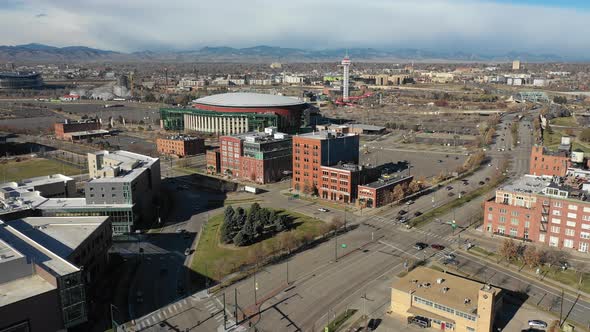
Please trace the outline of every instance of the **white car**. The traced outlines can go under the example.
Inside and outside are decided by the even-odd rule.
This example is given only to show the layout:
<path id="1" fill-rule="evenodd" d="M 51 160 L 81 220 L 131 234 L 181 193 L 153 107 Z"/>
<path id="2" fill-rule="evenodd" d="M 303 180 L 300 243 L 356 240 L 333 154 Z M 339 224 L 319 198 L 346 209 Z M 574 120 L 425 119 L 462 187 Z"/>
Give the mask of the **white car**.
<path id="1" fill-rule="evenodd" d="M 547 323 L 541 320 L 529 320 L 528 323 L 529 327 L 537 328 L 541 328 L 544 329 L 548 327 Z"/>
<path id="2" fill-rule="evenodd" d="M 323 212 L 329 212 L 329 210 L 325 208 L 318 208 L 318 211 Z"/>

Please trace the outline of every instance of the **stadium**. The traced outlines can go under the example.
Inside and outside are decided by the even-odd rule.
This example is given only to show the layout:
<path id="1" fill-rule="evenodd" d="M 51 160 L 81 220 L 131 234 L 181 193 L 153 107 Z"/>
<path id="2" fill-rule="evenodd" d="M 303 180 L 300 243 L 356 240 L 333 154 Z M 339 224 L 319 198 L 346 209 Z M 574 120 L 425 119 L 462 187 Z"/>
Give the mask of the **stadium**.
<path id="1" fill-rule="evenodd" d="M 11 73 L 0 73 L 0 89 L 29 89 L 42 88 L 43 84 L 42 78 L 40 73 L 30 72 L 13 72 Z"/>
<path id="2" fill-rule="evenodd" d="M 256 93 L 226 93 L 201 98 L 193 101 L 191 108 L 164 108 L 160 110 L 161 116 L 161 128 L 168 130 L 182 130 L 217 133 L 225 135 L 236 134 L 253 131 L 261 131 L 264 127 L 276 126 L 281 131 L 290 133 L 299 132 L 301 127 L 309 126 L 311 120 L 317 112 L 314 108 L 298 98 Z"/>

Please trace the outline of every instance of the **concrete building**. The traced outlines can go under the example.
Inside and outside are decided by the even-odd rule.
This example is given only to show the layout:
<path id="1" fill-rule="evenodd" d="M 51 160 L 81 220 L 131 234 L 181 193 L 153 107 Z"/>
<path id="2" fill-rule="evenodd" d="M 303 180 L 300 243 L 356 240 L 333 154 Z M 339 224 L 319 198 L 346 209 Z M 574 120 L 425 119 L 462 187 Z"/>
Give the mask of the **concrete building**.
<path id="1" fill-rule="evenodd" d="M 221 162 L 220 149 L 216 149 L 214 150 L 207 150 L 206 153 L 206 160 L 207 174 L 219 174 L 221 171 Z"/>
<path id="2" fill-rule="evenodd" d="M 426 323 L 425 325 L 439 330 L 461 332 L 492 332 L 496 316 L 502 309 L 502 293 L 501 289 L 469 279 L 423 267 L 417 267 L 404 276 L 393 282 L 391 292 L 391 312 L 407 318 L 408 322 L 416 318 Z"/>
<path id="3" fill-rule="evenodd" d="M 107 252 L 110 246 L 110 228 L 107 217 L 93 217 L 91 218 L 27 218 L 6 223 L 0 220 L 0 295 L 0 331 L 64 331 L 88 320 L 88 314 L 92 309 L 88 304 L 88 294 L 93 292 L 91 285 L 95 278 L 103 271 L 106 264 Z"/>
<path id="4" fill-rule="evenodd" d="M 56 138 L 61 139 L 68 140 L 72 140 L 72 137 L 79 137 L 82 132 L 87 132 L 98 131 L 101 129 L 101 125 L 98 119 L 90 119 L 78 121 L 72 121 L 67 119 L 63 122 L 59 122 L 54 124 L 54 129 Z"/>
<path id="5" fill-rule="evenodd" d="M 389 178 L 383 177 L 375 181 L 362 185 L 358 185 L 358 193 L 357 195 L 359 204 L 364 207 L 371 208 L 377 208 L 388 204 L 394 202 L 393 192 L 396 186 L 407 184 L 413 180 L 413 176 L 404 176 L 400 177 L 391 177 Z"/>
<path id="6" fill-rule="evenodd" d="M 351 133 L 361 135 L 379 135 L 385 132 L 386 128 L 381 126 L 368 125 L 364 124 L 348 124 L 344 125 L 328 124 L 324 124 L 320 125 L 316 125 L 316 130 L 323 131 L 330 131 L 338 133 L 347 134 Z"/>
<path id="7" fill-rule="evenodd" d="M 560 178 L 545 176 L 525 175 L 509 184 L 496 189 L 496 197 L 484 203 L 484 231 L 488 233 L 547 245 L 552 247 L 573 249 L 586 253 L 590 251 L 590 186 L 586 179 L 582 179 L 571 176 Z"/>
<path id="8" fill-rule="evenodd" d="M 159 203 L 161 175 L 159 159 L 146 156 L 126 151 L 101 151 L 94 153 L 88 153 L 89 176 L 93 179 L 85 184 L 85 194 L 86 204 L 94 206 L 101 205 L 106 206 L 132 204 L 134 216 L 133 222 L 121 223 L 117 220 L 113 220 L 113 234 L 129 233 L 140 223 L 149 223 L 155 220 Z"/>
<path id="9" fill-rule="evenodd" d="M 71 197 L 75 195 L 76 191 L 75 181 L 73 178 L 59 174 L 52 175 L 36 177 L 22 180 L 18 183 L 12 182 L 0 184 L 0 199 L 5 201 L 13 197 L 18 197 L 17 192 L 20 191 L 38 192 L 42 196 L 46 198 L 59 197 Z"/>
<path id="10" fill-rule="evenodd" d="M 359 158 L 359 135 L 353 134 L 340 134 L 328 131 L 322 131 L 293 136 L 293 175 L 292 186 L 295 190 L 307 193 L 312 193 L 314 187 L 319 190 L 322 173 L 321 166 L 333 166 L 338 164 L 339 162 L 346 163 L 358 164 Z"/>
<path id="11" fill-rule="evenodd" d="M 530 167 L 529 172 L 530 174 L 540 176 L 545 175 L 562 177 L 566 175 L 568 168 L 571 164 L 569 153 L 568 151 L 558 151 L 552 152 L 542 146 L 534 146 L 532 149 L 530 159 Z"/>
<path id="12" fill-rule="evenodd" d="M 260 133 L 254 132 L 231 136 L 224 136 L 220 137 L 221 172 L 235 178 L 252 181 L 260 184 L 275 182 L 290 174 L 292 169 L 292 138 L 287 134 L 276 132 L 276 128 L 266 128 L 264 133 Z"/>
<path id="13" fill-rule="evenodd" d="M 156 143 L 157 147 L 157 151 L 162 154 L 175 155 L 181 157 L 189 156 L 194 155 L 201 154 L 205 153 L 205 142 L 203 138 L 195 137 L 191 136 L 178 135 L 174 136 L 170 136 L 165 138 L 157 138 Z"/>
<path id="14" fill-rule="evenodd" d="M 520 70 L 521 66 L 521 64 L 520 60 L 514 60 L 512 63 L 512 70 Z"/>

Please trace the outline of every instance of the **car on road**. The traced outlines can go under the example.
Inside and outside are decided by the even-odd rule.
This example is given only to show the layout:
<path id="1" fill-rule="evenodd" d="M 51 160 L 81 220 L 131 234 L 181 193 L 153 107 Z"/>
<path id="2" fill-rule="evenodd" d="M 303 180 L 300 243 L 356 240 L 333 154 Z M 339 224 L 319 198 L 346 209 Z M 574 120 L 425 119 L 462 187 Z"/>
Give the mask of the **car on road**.
<path id="1" fill-rule="evenodd" d="M 451 189 L 452 191 L 453 187 L 449 185 L 449 186 L 446 187 L 446 190 L 450 191 Z"/>
<path id="2" fill-rule="evenodd" d="M 454 260 L 456 257 L 457 256 L 452 253 L 446 253 L 445 255 L 444 253 L 444 258 L 450 260 Z"/>
<path id="3" fill-rule="evenodd" d="M 544 329 L 548 327 L 547 323 L 541 320 L 529 320 L 528 323 L 529 327 L 536 328 L 540 328 Z"/>
<path id="4" fill-rule="evenodd" d="M 444 161 L 442 160 L 438 160 L 438 163 L 442 163 Z"/>
<path id="5" fill-rule="evenodd" d="M 398 216 L 396 219 L 397 222 L 402 223 L 402 224 L 407 222 L 408 220 L 408 218 L 402 216 Z"/>
<path id="6" fill-rule="evenodd" d="M 448 195 L 450 197 L 454 196 L 455 194 L 453 192 L 449 192 Z"/>
<path id="7" fill-rule="evenodd" d="M 418 211 L 417 210 L 414 214 L 414 216 L 418 217 L 418 216 L 422 215 L 422 212 Z"/>
<path id="8" fill-rule="evenodd" d="M 428 247 L 428 244 L 421 242 L 416 242 L 413 247 L 414 249 L 418 250 L 422 250 Z"/>
<path id="9" fill-rule="evenodd" d="M 487 177 L 485 179 L 486 182 L 490 181 L 490 179 L 491 178 Z"/>
<path id="10" fill-rule="evenodd" d="M 323 212 L 329 212 L 329 210 L 325 208 L 318 208 L 318 211 Z"/>
<path id="11" fill-rule="evenodd" d="M 406 202 L 406 205 L 411 205 L 415 203 L 413 200 L 410 200 Z"/>
<path id="12" fill-rule="evenodd" d="M 466 193 L 466 191 L 461 191 L 460 193 L 461 195 L 465 195 Z"/>
<path id="13" fill-rule="evenodd" d="M 459 265 L 459 261 L 458 261 L 454 259 L 445 259 L 442 263 L 445 265 L 452 265 L 456 266 Z"/>
<path id="14" fill-rule="evenodd" d="M 406 211 L 402 209 L 403 210 L 399 210 L 398 212 L 398 216 L 399 214 L 400 216 L 405 214 L 408 212 Z"/>
<path id="15" fill-rule="evenodd" d="M 444 250 L 445 248 L 445 246 L 438 244 L 432 244 L 431 247 L 432 248 L 436 250 Z"/>

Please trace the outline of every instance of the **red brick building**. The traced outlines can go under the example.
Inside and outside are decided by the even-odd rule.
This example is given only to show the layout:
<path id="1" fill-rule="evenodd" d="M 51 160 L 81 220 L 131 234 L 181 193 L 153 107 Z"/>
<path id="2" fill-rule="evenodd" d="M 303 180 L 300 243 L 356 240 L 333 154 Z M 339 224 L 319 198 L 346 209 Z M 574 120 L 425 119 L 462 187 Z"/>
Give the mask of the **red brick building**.
<path id="1" fill-rule="evenodd" d="M 558 176 L 562 177 L 566 175 L 568 168 L 571 164 L 568 151 L 562 150 L 556 152 L 552 152 L 541 146 L 534 146 L 531 153 L 530 162 L 530 167 L 529 174 L 540 176 L 544 175 L 553 176 Z"/>
<path id="2" fill-rule="evenodd" d="M 205 153 L 205 146 L 204 139 L 196 137 L 188 136 L 181 136 L 172 136 L 165 138 L 157 138 L 156 143 L 157 147 L 157 151 L 162 154 L 176 155 L 180 157 L 195 155 Z"/>
<path id="3" fill-rule="evenodd" d="M 96 119 L 89 119 L 85 120 L 77 121 L 66 120 L 63 122 L 59 122 L 54 124 L 54 129 L 56 138 L 61 139 L 71 139 L 71 133 L 83 132 L 99 130 L 101 129 L 101 123 Z"/>
<path id="4" fill-rule="evenodd" d="M 292 140 L 290 136 L 283 133 L 276 133 L 273 128 L 267 128 L 264 133 L 253 132 L 231 136 L 224 136 L 220 137 L 221 166 L 221 172 L 232 177 L 262 184 L 274 182 L 278 181 L 287 175 L 291 174 L 292 168 Z"/>
<path id="5" fill-rule="evenodd" d="M 357 195 L 359 202 L 363 207 L 374 208 L 380 207 L 393 202 L 394 197 L 392 193 L 397 186 L 410 183 L 413 179 L 413 176 L 408 176 L 404 177 L 398 177 L 386 179 L 384 178 L 378 180 L 367 184 L 358 186 L 358 195 Z"/>
<path id="6" fill-rule="evenodd" d="M 526 175 L 512 183 L 501 188 L 497 189 L 495 198 L 485 203 L 484 210 L 484 232 L 544 244 L 552 247 L 565 248 L 586 252 L 590 252 L 590 199 L 587 184 L 578 183 L 574 177 L 560 179 L 561 182 L 553 182 L 551 177 L 541 177 L 530 175 Z"/>
<path id="7" fill-rule="evenodd" d="M 359 156 L 359 136 L 354 134 L 341 134 L 325 131 L 299 135 L 293 137 L 293 171 L 292 188 L 298 191 L 310 194 L 315 192 L 323 195 L 324 191 L 330 198 L 330 191 L 324 190 L 320 193 L 320 189 L 322 186 L 321 180 L 323 172 L 321 166 L 333 166 L 339 163 L 345 163 L 358 164 Z M 342 197 L 349 197 L 357 194 L 344 195 L 343 193 Z M 328 179 L 328 183 L 332 180 Z"/>
<path id="8" fill-rule="evenodd" d="M 354 202 L 357 198 L 358 188 L 359 184 L 370 182 L 378 178 L 380 171 L 373 168 L 364 168 L 356 164 L 338 164 L 333 166 L 320 166 L 321 176 L 318 189 L 318 196 L 327 200 L 348 203 Z"/>
<path id="9" fill-rule="evenodd" d="M 221 159 L 220 156 L 220 152 L 219 148 L 214 150 L 210 150 L 206 151 L 207 174 L 217 174 L 221 172 L 221 167 L 220 163 Z"/>

